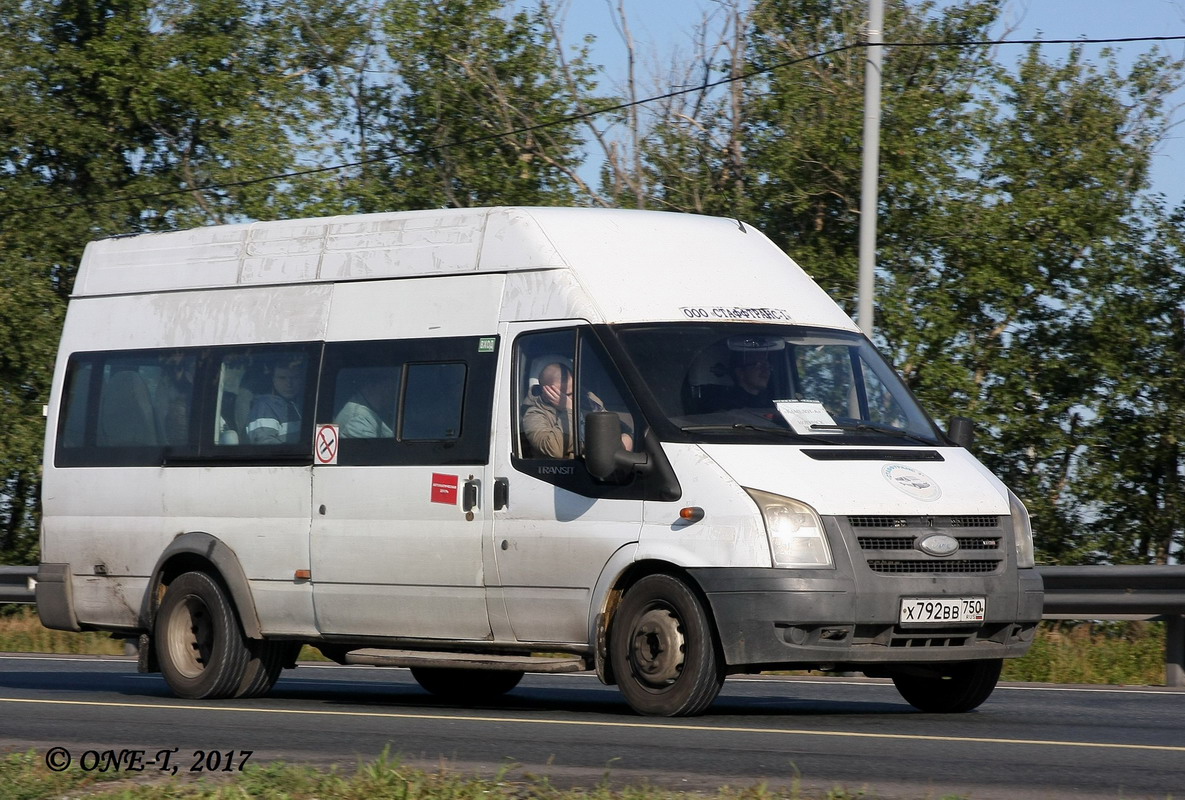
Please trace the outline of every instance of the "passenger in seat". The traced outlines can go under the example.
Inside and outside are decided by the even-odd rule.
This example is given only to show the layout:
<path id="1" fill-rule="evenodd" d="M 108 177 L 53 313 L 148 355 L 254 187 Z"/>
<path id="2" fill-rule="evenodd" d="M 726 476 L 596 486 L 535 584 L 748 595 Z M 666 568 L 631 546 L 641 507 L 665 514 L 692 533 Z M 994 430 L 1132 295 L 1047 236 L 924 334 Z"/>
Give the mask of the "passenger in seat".
<path id="1" fill-rule="evenodd" d="M 272 393 L 254 396 L 250 409 L 246 431 L 250 444 L 277 444 L 298 442 L 301 434 L 302 416 L 300 404 L 303 394 L 303 386 L 306 366 L 304 358 L 296 356 L 283 359 L 274 364 L 271 371 Z"/>
<path id="2" fill-rule="evenodd" d="M 384 372 L 365 383 L 360 390 L 351 397 L 339 412 L 334 421 L 339 427 L 342 438 L 363 438 L 368 439 L 393 438 L 393 413 L 398 391 L 398 375 L 393 369 Z M 392 423 L 388 423 L 387 419 L 392 419 Z"/>

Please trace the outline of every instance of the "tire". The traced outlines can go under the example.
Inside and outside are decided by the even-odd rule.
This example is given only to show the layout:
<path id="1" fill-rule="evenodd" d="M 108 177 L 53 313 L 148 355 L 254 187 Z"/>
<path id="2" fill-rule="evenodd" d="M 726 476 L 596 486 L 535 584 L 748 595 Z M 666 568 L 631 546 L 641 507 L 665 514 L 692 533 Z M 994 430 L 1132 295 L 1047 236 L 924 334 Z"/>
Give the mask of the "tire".
<path id="1" fill-rule="evenodd" d="M 474 669 L 413 667 L 410 671 L 421 687 L 432 694 L 457 702 L 477 702 L 498 697 L 510 691 L 516 687 L 524 675 L 523 671 L 482 670 Z"/>
<path id="2" fill-rule="evenodd" d="M 683 582 L 669 575 L 652 575 L 643 578 L 629 588 L 611 623 L 609 657 L 619 688 L 632 708 L 640 714 L 655 716 L 688 716 L 702 713 L 715 699 L 723 685 L 724 673 L 713 628 L 698 598 Z"/>
<path id="3" fill-rule="evenodd" d="M 154 629 L 156 647 L 161 670 L 168 685 L 177 696 L 189 699 L 210 699 L 231 697 L 246 687 L 247 669 L 251 656 L 234 609 L 218 582 L 205 572 L 188 572 L 179 576 L 168 586 L 157 614 Z M 248 683 L 255 684 L 259 679 L 256 673 Z"/>
<path id="4" fill-rule="evenodd" d="M 265 695 L 272 689 L 284 667 L 291 657 L 291 647 L 289 643 L 263 640 L 247 640 L 246 645 L 249 655 L 249 659 L 245 668 L 243 677 L 233 696 L 237 698 L 249 698 Z"/>
<path id="5" fill-rule="evenodd" d="M 931 713 L 960 713 L 969 711 L 981 705 L 992 693 L 997 683 L 1003 664 L 1002 659 L 949 664 L 938 669 L 940 673 L 932 676 L 898 675 L 892 678 L 898 691 L 906 701 L 919 710 Z"/>

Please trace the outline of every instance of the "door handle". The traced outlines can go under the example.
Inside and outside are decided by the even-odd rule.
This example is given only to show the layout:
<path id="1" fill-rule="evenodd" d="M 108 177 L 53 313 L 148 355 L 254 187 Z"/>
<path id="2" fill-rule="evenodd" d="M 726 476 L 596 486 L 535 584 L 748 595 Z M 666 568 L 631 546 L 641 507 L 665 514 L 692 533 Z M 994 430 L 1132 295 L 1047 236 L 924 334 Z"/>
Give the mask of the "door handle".
<path id="1" fill-rule="evenodd" d="M 464 483 L 462 501 L 462 511 L 469 512 L 479 505 L 479 495 L 480 481 L 476 479 L 469 479 Z"/>
<path id="2" fill-rule="evenodd" d="M 495 478 L 493 492 L 493 511 L 501 510 L 508 507 L 509 501 L 509 485 L 508 478 Z"/>

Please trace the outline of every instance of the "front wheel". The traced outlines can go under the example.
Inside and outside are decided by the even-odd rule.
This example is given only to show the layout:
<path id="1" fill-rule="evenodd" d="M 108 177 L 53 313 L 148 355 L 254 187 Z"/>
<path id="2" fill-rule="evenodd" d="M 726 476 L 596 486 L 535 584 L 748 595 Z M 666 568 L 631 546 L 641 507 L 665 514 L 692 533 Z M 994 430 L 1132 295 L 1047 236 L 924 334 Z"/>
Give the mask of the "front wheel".
<path id="1" fill-rule="evenodd" d="M 932 713 L 959 713 L 969 711 L 981 705 L 993 692 L 1002 669 L 1003 659 L 956 663 L 937 667 L 934 675 L 917 675 L 901 674 L 893 677 L 894 685 L 905 700 L 919 710 Z"/>
<path id="2" fill-rule="evenodd" d="M 218 582 L 204 572 L 188 572 L 179 576 L 169 584 L 156 616 L 154 631 L 160 668 L 168 685 L 178 697 L 191 699 L 229 698 L 247 687 L 244 681 L 251 656 L 232 605 Z"/>
<path id="3" fill-rule="evenodd" d="M 630 706 L 638 713 L 655 716 L 688 716 L 702 713 L 715 699 L 723 685 L 724 675 L 712 626 L 699 600 L 687 585 L 672 576 L 659 574 L 645 577 L 628 589 L 613 619 L 610 632 L 610 660 L 620 689 Z"/>

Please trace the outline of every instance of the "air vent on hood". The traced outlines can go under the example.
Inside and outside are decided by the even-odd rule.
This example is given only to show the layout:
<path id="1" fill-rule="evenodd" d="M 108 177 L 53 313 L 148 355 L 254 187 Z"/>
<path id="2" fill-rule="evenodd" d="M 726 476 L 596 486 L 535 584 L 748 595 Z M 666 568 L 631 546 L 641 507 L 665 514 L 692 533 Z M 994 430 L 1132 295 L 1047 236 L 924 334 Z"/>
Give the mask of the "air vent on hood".
<path id="1" fill-rule="evenodd" d="M 830 448 L 825 450 L 819 449 L 803 449 L 803 453 L 813 459 L 827 461 L 895 461 L 899 462 L 910 461 L 945 461 L 944 457 L 936 450 L 860 449 L 846 449 Z"/>

